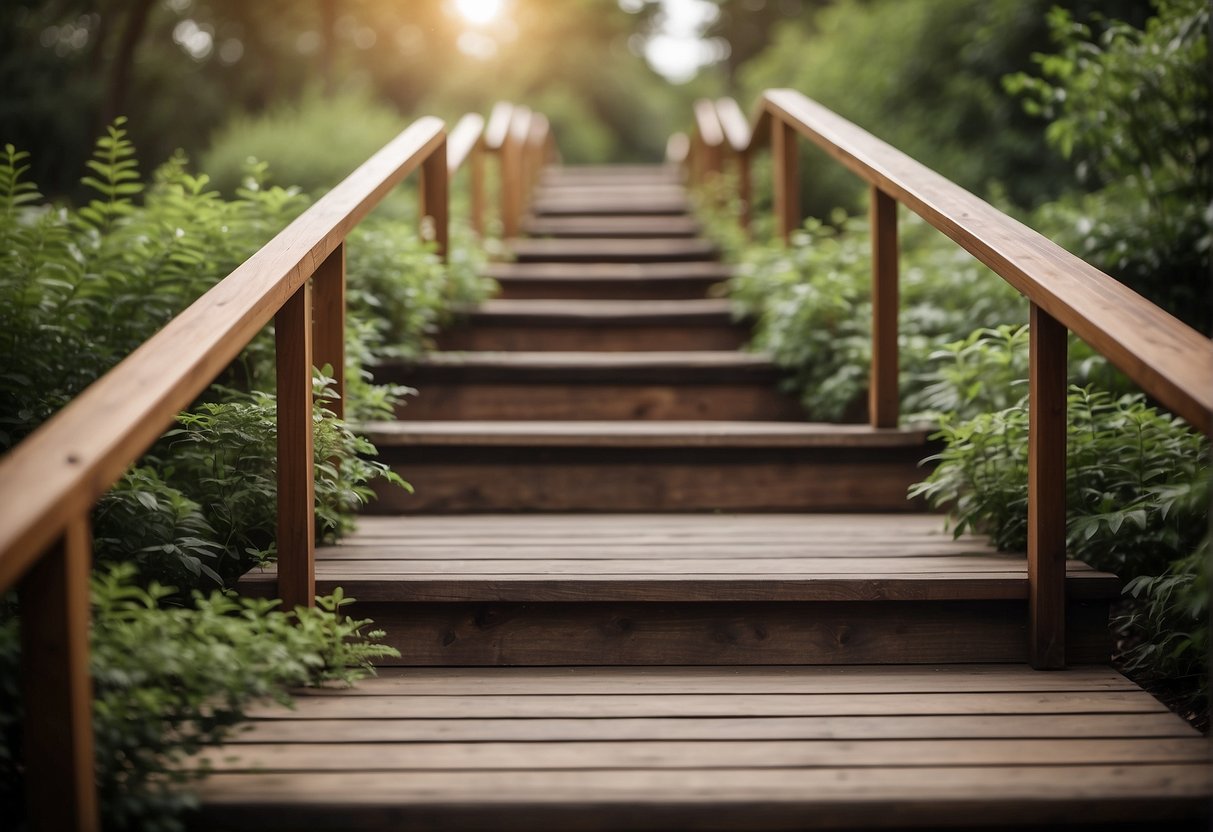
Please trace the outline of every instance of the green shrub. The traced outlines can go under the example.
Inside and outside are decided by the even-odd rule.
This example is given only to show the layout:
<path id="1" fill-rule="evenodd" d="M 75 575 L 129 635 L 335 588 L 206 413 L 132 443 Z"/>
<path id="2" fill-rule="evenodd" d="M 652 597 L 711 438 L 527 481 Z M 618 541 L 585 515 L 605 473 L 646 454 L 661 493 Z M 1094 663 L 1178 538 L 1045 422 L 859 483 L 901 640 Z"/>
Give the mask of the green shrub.
<path id="1" fill-rule="evenodd" d="M 267 163 L 281 181 L 292 183 L 306 193 L 315 194 L 331 188 L 406 127 L 408 122 L 394 109 L 379 102 L 364 92 L 345 92 L 328 95 L 312 89 L 295 102 L 279 106 L 259 115 L 236 115 L 212 136 L 210 147 L 201 157 L 201 165 L 211 176 L 217 187 L 225 194 L 235 194 L 240 187 L 250 158 Z"/>
<path id="2" fill-rule="evenodd" d="M 835 217 L 838 228 L 810 218 L 786 248 L 780 242 L 746 248 L 729 288 L 740 312 L 757 320 L 752 346 L 771 353 L 776 363 L 789 372 L 788 386 L 797 392 L 812 418 L 831 420 L 864 418 L 871 351 L 871 250 L 867 219 Z M 902 224 L 899 332 L 902 398 L 905 411 L 922 411 L 926 408 L 921 377 L 933 352 L 945 343 L 968 334 L 975 325 L 989 327 L 1024 319 L 1027 309 L 1012 288 L 916 216 L 906 215 Z"/>
<path id="3" fill-rule="evenodd" d="M 187 606 L 163 606 L 177 592 L 154 582 L 145 588 L 135 584 L 135 568 L 129 563 L 95 575 L 92 585 L 91 669 L 94 683 L 93 713 L 99 794 L 104 828 L 118 830 L 182 830 L 181 813 L 196 804 L 187 786 L 206 772 L 189 761 L 191 755 L 232 735 L 252 704 L 271 698 L 289 704 L 288 688 L 332 682 L 348 684 L 372 672 L 371 659 L 397 655 L 394 649 L 375 642 L 381 631 L 363 632 L 368 622 L 343 617 L 339 610 L 353 601 L 339 593 L 318 599 L 318 608 L 284 612 L 274 609 L 278 602 L 193 593 Z M 19 655 L 18 618 L 0 614 L 0 799 L 14 813 L 6 813 L 6 822 L 18 823 L 22 784 L 20 722 L 22 709 L 17 687 Z"/>

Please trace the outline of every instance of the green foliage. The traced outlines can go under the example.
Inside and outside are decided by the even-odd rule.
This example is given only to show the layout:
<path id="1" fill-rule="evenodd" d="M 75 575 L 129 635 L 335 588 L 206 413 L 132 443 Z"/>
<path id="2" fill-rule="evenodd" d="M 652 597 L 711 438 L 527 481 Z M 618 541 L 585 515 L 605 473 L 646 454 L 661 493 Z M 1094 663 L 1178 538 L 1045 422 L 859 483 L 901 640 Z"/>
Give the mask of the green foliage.
<path id="1" fill-rule="evenodd" d="M 311 90 L 293 102 L 280 105 L 257 115 L 238 115 L 225 123 L 212 137 L 208 148 L 201 157 L 201 167 L 210 174 L 216 186 L 225 194 L 235 194 L 245 178 L 245 170 L 250 157 L 267 163 L 280 181 L 290 182 L 306 193 L 319 193 L 335 185 L 407 126 L 408 121 L 391 107 L 375 100 L 368 93 L 351 91 L 327 96 L 316 90 Z"/>
<path id="2" fill-rule="evenodd" d="M 180 813 L 196 803 L 186 787 L 207 771 L 189 760 L 192 755 L 231 736 L 251 705 L 268 698 L 289 704 L 289 687 L 330 683 L 348 684 L 373 672 L 372 659 L 398 655 L 394 649 L 378 643 L 382 631 L 363 632 L 369 622 L 342 617 L 341 609 L 353 601 L 339 593 L 319 599 L 317 609 L 275 610 L 277 602 L 194 592 L 186 606 L 164 606 L 177 592 L 154 582 L 144 588 L 136 584 L 134 565 L 127 564 L 96 574 L 92 586 L 91 666 L 95 696 L 93 709 L 98 781 L 103 822 L 108 830 L 182 830 Z M 0 790 L 0 804 L 19 805 L 21 788 L 20 701 L 16 688 L 19 655 L 18 618 L 0 615 Z M 19 816 L 9 813 L 6 822 L 16 822 Z"/>
<path id="3" fill-rule="evenodd" d="M 771 353 L 775 361 L 789 372 L 789 386 L 797 392 L 813 418 L 858 420 L 864 415 L 871 350 L 871 248 L 867 219 L 836 217 L 838 228 L 810 219 L 786 248 L 779 242 L 746 249 L 729 289 L 741 312 L 757 320 L 752 347 Z M 932 354 L 944 343 L 965 336 L 975 325 L 990 327 L 1023 319 L 1025 307 L 1010 287 L 921 220 L 911 216 L 902 223 L 899 334 L 903 402 L 907 411 L 921 411 L 931 406 L 931 393 L 924 394 L 921 375 L 928 372 Z"/>
<path id="4" fill-rule="evenodd" d="M 1030 68 L 1030 54 L 1048 44 L 1044 15 L 1054 0 L 839 0 L 806 18 L 776 25 L 771 45 L 740 69 L 741 89 L 747 104 L 768 88 L 791 87 L 808 95 L 962 186 L 980 194 L 1003 193 L 1018 205 L 1032 205 L 1055 195 L 1071 181 L 1064 163 L 1047 153 L 1038 124 L 1002 94 L 1001 79 L 1007 73 Z M 803 169 L 813 174 L 804 178 L 803 203 L 810 214 L 825 218 L 836 205 L 853 211 L 860 206 L 861 183 L 821 152 L 805 150 Z"/>
<path id="5" fill-rule="evenodd" d="M 1057 53 L 1037 56 L 1041 78 L 1022 73 L 1007 78 L 1007 89 L 1022 96 L 1028 112 L 1049 119 L 1046 136 L 1061 155 L 1074 163 L 1078 175 L 1095 192 L 1071 197 L 1041 210 L 1037 223 L 1064 245 L 1097 264 L 1194 326 L 1208 330 L 1213 323 L 1209 284 L 1209 258 L 1213 243 L 1213 220 L 1207 212 L 1213 196 L 1213 169 L 1208 39 L 1210 6 L 1202 0 L 1155 0 L 1156 14 L 1142 29 L 1117 21 L 1106 21 L 1098 28 L 1078 22 L 1061 9 L 1048 16 Z"/>

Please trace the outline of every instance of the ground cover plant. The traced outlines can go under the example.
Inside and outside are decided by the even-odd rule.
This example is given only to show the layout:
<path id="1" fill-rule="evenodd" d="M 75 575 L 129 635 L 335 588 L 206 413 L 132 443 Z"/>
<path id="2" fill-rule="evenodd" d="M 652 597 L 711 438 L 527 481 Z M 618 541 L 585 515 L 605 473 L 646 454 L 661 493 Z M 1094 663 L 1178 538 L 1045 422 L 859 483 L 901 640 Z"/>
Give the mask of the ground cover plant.
<path id="1" fill-rule="evenodd" d="M 276 467 L 272 333 L 262 333 L 98 504 L 93 515 L 96 561 L 92 669 L 95 679 L 98 774 L 107 829 L 177 829 L 189 794 L 176 788 L 194 776 L 177 770 L 185 755 L 230 731 L 250 702 L 297 685 L 351 680 L 369 669 L 369 659 L 393 652 L 375 641 L 381 634 L 340 613 L 349 600 L 336 593 L 314 610 L 276 611 L 269 602 L 239 601 L 222 593 L 248 568 L 274 557 Z M 311 202 L 299 189 L 271 185 L 266 165 L 251 162 L 234 197 L 224 198 L 179 154 L 144 179 L 121 119 L 98 142 L 83 185 L 94 195 L 80 208 L 46 203 L 26 177 L 29 155 L 6 145 L 0 162 L 0 452 L 14 445 L 250 255 Z M 465 254 L 448 269 L 418 232 L 415 218 L 387 210 L 368 219 L 348 237 L 349 325 L 347 411 L 353 418 L 384 416 L 407 390 L 372 385 L 367 365 L 389 349 L 416 354 L 456 304 L 478 301 L 491 287 L 476 277 L 477 254 Z M 314 414 L 317 534 L 330 540 L 349 528 L 354 511 L 369 498 L 372 479 L 404 483 L 373 457 L 374 448 L 323 405 L 332 392 L 332 367 L 316 368 Z M 19 609 L 9 600 L 0 609 L 0 791 L 6 818 L 19 819 L 20 774 L 18 662 Z"/>

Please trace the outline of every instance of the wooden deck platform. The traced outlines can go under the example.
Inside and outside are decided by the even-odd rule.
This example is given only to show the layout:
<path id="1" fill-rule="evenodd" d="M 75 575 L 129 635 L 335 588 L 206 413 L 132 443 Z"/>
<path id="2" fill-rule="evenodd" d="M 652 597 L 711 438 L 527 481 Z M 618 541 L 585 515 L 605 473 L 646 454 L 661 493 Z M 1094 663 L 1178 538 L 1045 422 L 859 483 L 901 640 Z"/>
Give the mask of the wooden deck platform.
<path id="1" fill-rule="evenodd" d="M 197 829 L 298 829 L 303 816 L 309 830 L 467 829 L 518 830 L 939 828 L 943 827 L 1139 823 L 1143 829 L 1199 829 L 1211 791 L 1208 742 L 1146 693 L 1108 667 L 1086 667 L 1042 674 L 1020 666 L 948 665 L 920 667 L 491 668 L 390 670 L 347 691 L 317 691 L 300 698 L 294 710 L 273 706 L 258 710 L 249 729 L 230 745 L 204 754 L 214 770 L 202 787 Z"/>

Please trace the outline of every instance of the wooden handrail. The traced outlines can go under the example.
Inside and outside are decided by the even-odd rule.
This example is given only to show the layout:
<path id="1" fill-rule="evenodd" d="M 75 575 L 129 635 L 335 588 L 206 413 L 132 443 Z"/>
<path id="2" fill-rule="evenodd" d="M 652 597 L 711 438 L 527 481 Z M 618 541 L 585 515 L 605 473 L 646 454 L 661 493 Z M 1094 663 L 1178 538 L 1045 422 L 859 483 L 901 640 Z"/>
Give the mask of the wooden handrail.
<path id="1" fill-rule="evenodd" d="M 898 263 L 897 204 L 905 205 L 978 259 L 1029 299 L 1031 326 L 1029 396 L 1029 652 L 1035 668 L 1064 667 L 1065 553 L 1066 331 L 1072 331 L 1113 363 L 1141 388 L 1208 436 L 1213 430 L 1213 342 L 1118 281 L 896 149 L 796 91 L 783 89 L 765 92 L 745 142 L 738 108 L 727 99 L 715 103 L 716 117 L 739 160 L 746 159 L 769 140 L 774 161 L 776 230 L 785 241 L 800 223 L 797 135 L 807 138 L 869 184 L 872 244 L 873 314 L 869 413 L 873 427 L 892 427 L 898 423 Z M 691 147 L 708 146 L 721 139 L 700 101 L 694 105 L 698 134 L 690 139 Z M 686 165 L 693 180 L 703 180 L 704 168 L 692 157 Z"/>
<path id="2" fill-rule="evenodd" d="M 473 230 L 480 236 L 484 236 L 484 173 L 483 152 L 485 145 L 485 119 L 479 114 L 470 113 L 463 116 L 449 135 L 447 159 L 448 180 L 452 180 L 465 163 L 470 167 L 471 193 L 470 220 Z"/>
<path id="3" fill-rule="evenodd" d="M 37 829 L 90 830 L 97 828 L 88 654 L 88 576 L 91 563 L 90 512 L 97 501 L 272 319 L 275 325 L 278 419 L 277 439 L 279 592 L 287 607 L 314 603 L 314 525 L 312 423 L 312 367 L 332 364 L 339 398 L 325 404 L 341 415 L 344 390 L 345 240 L 351 230 L 406 176 L 420 169 L 421 214 L 445 260 L 449 249 L 449 180 L 468 158 L 477 166 L 485 119 L 475 115 L 462 118 L 449 144 L 443 121 L 429 116 L 417 120 L 179 315 L 0 460 L 0 592 L 17 585 L 27 626 L 23 628 L 22 677 L 26 682 L 26 772 L 29 811 Z"/>

